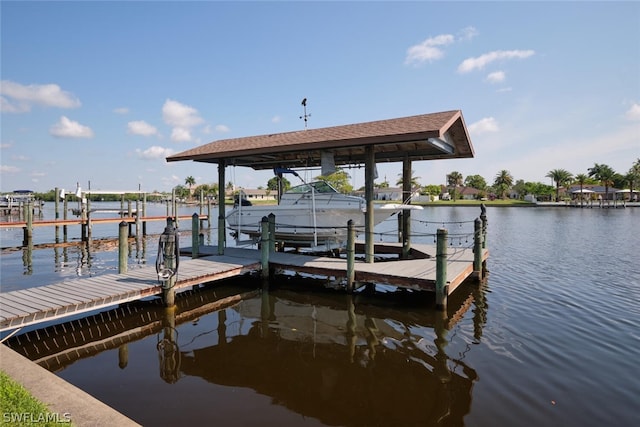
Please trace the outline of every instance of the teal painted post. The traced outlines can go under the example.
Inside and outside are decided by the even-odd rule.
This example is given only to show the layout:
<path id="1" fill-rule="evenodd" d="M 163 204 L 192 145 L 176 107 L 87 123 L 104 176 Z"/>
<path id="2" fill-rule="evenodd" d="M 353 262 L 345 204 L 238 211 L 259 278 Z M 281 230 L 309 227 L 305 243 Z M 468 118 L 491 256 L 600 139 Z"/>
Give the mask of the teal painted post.
<path id="1" fill-rule="evenodd" d="M 127 272 L 128 264 L 128 245 L 127 237 L 128 229 L 127 231 L 128 224 L 124 221 L 119 222 L 119 273 L 121 274 Z"/>
<path id="2" fill-rule="evenodd" d="M 195 259 L 199 257 L 199 246 L 200 242 L 199 235 L 199 216 L 196 212 L 192 216 L 192 259 Z"/>
<path id="3" fill-rule="evenodd" d="M 482 249 L 486 248 L 487 233 L 488 221 L 487 222 L 486 208 L 484 204 L 481 204 L 481 213 L 480 218 L 482 222 Z"/>
<path id="4" fill-rule="evenodd" d="M 276 248 L 275 231 L 275 214 L 271 213 L 268 215 L 269 229 L 269 237 L 270 235 L 269 244 L 269 251 L 271 252 L 275 252 Z"/>
<path id="5" fill-rule="evenodd" d="M 355 229 L 353 220 L 349 220 L 347 226 L 348 230 L 347 239 L 347 290 L 350 294 L 354 289 L 355 275 Z"/>
<path id="6" fill-rule="evenodd" d="M 446 309 L 448 289 L 447 280 L 447 251 L 448 231 L 445 229 L 437 229 L 437 236 L 436 261 L 436 307 L 440 309 Z"/>
<path id="7" fill-rule="evenodd" d="M 266 216 L 261 219 L 261 264 L 262 270 L 261 275 L 263 279 L 267 279 L 269 276 L 269 259 L 270 245 L 269 238 L 270 240 L 269 231 L 269 221 Z"/>
<path id="8" fill-rule="evenodd" d="M 482 222 L 480 218 L 476 218 L 474 221 L 474 245 L 473 249 L 474 255 L 474 273 L 477 278 L 481 280 L 482 276 Z"/>

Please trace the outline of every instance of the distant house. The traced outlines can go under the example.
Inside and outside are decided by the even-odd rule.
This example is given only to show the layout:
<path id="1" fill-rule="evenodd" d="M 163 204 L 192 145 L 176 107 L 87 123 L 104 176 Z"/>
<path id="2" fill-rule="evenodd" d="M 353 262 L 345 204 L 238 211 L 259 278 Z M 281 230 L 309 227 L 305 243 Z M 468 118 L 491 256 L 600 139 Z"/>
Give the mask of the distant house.
<path id="1" fill-rule="evenodd" d="M 615 200 L 619 190 L 617 188 L 611 187 L 608 188 L 608 197 L 607 195 L 605 186 L 599 185 L 594 185 L 590 184 L 588 185 L 583 185 L 582 188 L 585 193 L 589 194 L 590 198 L 600 200 Z M 580 185 L 572 185 L 566 188 L 560 186 L 559 193 L 561 197 L 575 197 L 581 189 Z"/>
<path id="2" fill-rule="evenodd" d="M 458 186 L 455 190 L 456 195 L 458 199 L 467 200 L 474 200 L 479 199 L 481 191 L 472 187 Z M 441 187 L 442 191 L 441 198 L 443 200 L 450 200 L 452 195 L 449 191 L 452 188 L 442 185 Z"/>
<path id="3" fill-rule="evenodd" d="M 273 190 L 261 189 L 245 189 L 241 189 L 246 199 L 250 200 L 276 200 L 277 191 Z"/>
<path id="4" fill-rule="evenodd" d="M 387 187 L 385 188 L 374 188 L 374 195 L 373 199 L 383 201 L 399 201 L 403 200 L 402 188 L 396 187 Z M 420 187 L 415 187 L 412 191 L 411 197 L 413 199 L 419 196 Z M 364 191 L 355 191 L 354 194 L 359 196 L 364 197 Z"/>

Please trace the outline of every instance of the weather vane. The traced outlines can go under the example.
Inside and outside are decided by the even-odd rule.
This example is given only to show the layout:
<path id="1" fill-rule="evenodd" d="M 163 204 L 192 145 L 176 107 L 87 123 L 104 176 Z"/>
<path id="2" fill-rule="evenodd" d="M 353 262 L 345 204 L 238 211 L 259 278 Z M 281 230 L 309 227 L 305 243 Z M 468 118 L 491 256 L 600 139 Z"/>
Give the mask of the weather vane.
<path id="1" fill-rule="evenodd" d="M 304 98 L 301 103 L 301 104 L 303 107 L 303 112 L 304 110 L 303 116 L 298 117 L 301 119 L 304 119 L 304 126 L 306 131 L 307 129 L 307 121 L 311 114 L 307 114 L 306 109 L 307 102 L 307 98 Z"/>

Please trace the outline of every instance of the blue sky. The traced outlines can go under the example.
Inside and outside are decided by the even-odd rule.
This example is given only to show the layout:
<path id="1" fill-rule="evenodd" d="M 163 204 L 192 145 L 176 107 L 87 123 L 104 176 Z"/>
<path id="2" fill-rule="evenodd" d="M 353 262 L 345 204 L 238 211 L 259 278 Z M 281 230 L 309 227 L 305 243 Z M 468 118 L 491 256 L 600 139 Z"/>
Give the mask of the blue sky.
<path id="1" fill-rule="evenodd" d="M 301 99 L 308 98 L 309 127 L 324 127 L 459 109 L 463 113 L 476 154 L 474 159 L 416 162 L 412 165 L 421 184 L 442 184 L 450 171 L 482 175 L 490 184 L 501 169 L 509 170 L 514 178 L 551 184 L 546 172 L 559 167 L 580 174 L 596 163 L 604 163 L 625 174 L 640 155 L 640 2 L 52 2 L 1 2 L 1 190 L 30 189 L 43 192 L 56 187 L 74 189 L 77 184 L 97 190 L 169 190 L 192 175 L 198 184 L 217 181 L 217 166 L 190 162 L 165 163 L 165 156 L 215 140 L 303 129 Z M 247 189 L 265 185 L 271 173 L 228 167 L 227 179 Z M 393 186 L 402 170 L 401 164 L 378 165 L 379 182 L 386 178 Z M 364 185 L 362 169 L 349 169 L 355 187 Z"/>

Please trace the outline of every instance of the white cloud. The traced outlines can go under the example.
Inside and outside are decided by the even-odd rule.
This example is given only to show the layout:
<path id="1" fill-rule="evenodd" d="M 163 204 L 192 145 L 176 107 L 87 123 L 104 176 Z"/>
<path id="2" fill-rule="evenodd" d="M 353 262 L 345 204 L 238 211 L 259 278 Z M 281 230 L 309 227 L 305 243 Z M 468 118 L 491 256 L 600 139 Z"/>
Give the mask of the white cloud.
<path id="1" fill-rule="evenodd" d="M 75 108 L 81 105 L 80 101 L 72 93 L 62 90 L 59 85 L 54 84 L 36 85 L 38 84 L 24 85 L 7 80 L 0 81 L 0 107 L 3 112 L 21 113 L 30 111 L 32 105 L 38 105 L 46 107 L 69 108 Z"/>
<path id="2" fill-rule="evenodd" d="M 453 35 L 448 34 L 444 34 L 424 40 L 422 43 L 412 46 L 407 49 L 407 55 L 405 61 L 405 65 L 418 65 L 427 61 L 430 62 L 439 59 L 444 56 L 444 52 L 438 46 L 444 46 L 453 43 L 455 39 Z"/>
<path id="3" fill-rule="evenodd" d="M 629 120 L 636 121 L 640 121 L 640 104 L 636 103 L 634 103 L 627 111 L 625 115 L 625 117 Z"/>
<path id="4" fill-rule="evenodd" d="M 28 161 L 29 159 L 30 158 L 24 155 L 13 155 L 12 158 L 12 160 L 24 161 Z"/>
<path id="5" fill-rule="evenodd" d="M 5 174 L 13 174 L 21 172 L 21 169 L 13 166 L 1 165 L 0 166 L 0 173 Z"/>
<path id="6" fill-rule="evenodd" d="M 468 26 L 460 31 L 458 34 L 458 40 L 463 41 L 471 40 L 479 34 L 476 28 L 472 26 Z"/>
<path id="7" fill-rule="evenodd" d="M 189 129 L 178 127 L 176 127 L 172 129 L 171 138 L 171 140 L 175 142 L 187 142 L 192 140 L 192 137 Z"/>
<path id="8" fill-rule="evenodd" d="M 536 53 L 532 50 L 512 50 L 508 51 L 495 51 L 484 54 L 478 57 L 465 59 L 458 67 L 458 72 L 463 73 L 471 72 L 476 69 L 482 69 L 487 65 L 495 61 L 507 59 L 521 59 L 528 58 Z"/>
<path id="9" fill-rule="evenodd" d="M 217 125 L 215 128 L 216 131 L 222 133 L 228 133 L 230 130 L 228 126 L 224 125 Z"/>
<path id="10" fill-rule="evenodd" d="M 136 135 L 149 136 L 158 134 L 157 128 L 151 125 L 144 121 L 130 121 L 127 126 L 127 133 Z"/>
<path id="11" fill-rule="evenodd" d="M 88 127 L 83 125 L 64 116 L 62 116 L 58 123 L 54 124 L 50 129 L 49 133 L 53 136 L 62 138 L 66 137 L 71 138 L 92 138 L 94 135 L 93 131 Z"/>
<path id="12" fill-rule="evenodd" d="M 167 124 L 173 127 L 171 138 L 175 142 L 191 141 L 191 129 L 196 126 L 204 122 L 195 108 L 170 99 L 167 99 L 162 107 L 163 119 Z"/>
<path id="13" fill-rule="evenodd" d="M 279 123 L 281 121 L 281 117 L 277 115 L 275 116 L 271 119 L 272 124 L 273 123 Z"/>
<path id="14" fill-rule="evenodd" d="M 7 149 L 12 147 L 13 145 L 14 144 L 10 142 L 8 143 L 1 143 L 0 145 L 0 149 Z"/>
<path id="15" fill-rule="evenodd" d="M 490 83 L 494 84 L 503 82 L 506 78 L 506 74 L 502 71 L 497 71 L 491 73 L 487 75 L 486 80 Z"/>
<path id="16" fill-rule="evenodd" d="M 125 107 L 114 108 L 113 112 L 117 114 L 125 114 L 129 113 L 129 108 Z"/>
<path id="17" fill-rule="evenodd" d="M 148 160 L 163 159 L 168 156 L 174 153 L 174 150 L 158 146 L 153 146 L 145 150 L 137 149 L 136 148 L 136 152 L 140 158 L 146 159 Z"/>
<path id="18" fill-rule="evenodd" d="M 471 134 L 477 134 L 477 135 L 489 132 L 499 132 L 499 127 L 497 121 L 492 117 L 488 117 L 480 120 L 468 126 L 468 129 Z"/>

